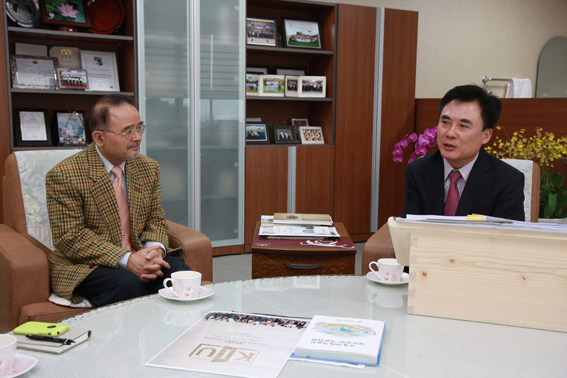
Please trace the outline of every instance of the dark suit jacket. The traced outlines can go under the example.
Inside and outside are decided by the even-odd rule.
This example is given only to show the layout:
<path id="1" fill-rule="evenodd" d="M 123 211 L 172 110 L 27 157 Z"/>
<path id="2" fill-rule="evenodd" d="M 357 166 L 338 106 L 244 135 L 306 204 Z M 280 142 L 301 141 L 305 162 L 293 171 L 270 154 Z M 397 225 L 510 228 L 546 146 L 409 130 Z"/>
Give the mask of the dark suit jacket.
<path id="1" fill-rule="evenodd" d="M 524 221 L 525 215 L 523 202 L 524 198 L 523 192 L 525 179 L 523 174 L 515 168 L 491 155 L 481 148 L 479 155 L 471 171 L 460 199 L 456 214 L 458 216 L 464 216 L 472 213 Z M 439 151 L 416 160 L 408 165 L 406 169 L 405 196 L 404 218 L 407 214 L 428 215 L 443 215 L 444 209 L 444 168 L 443 159 Z"/>
<path id="2" fill-rule="evenodd" d="M 51 229 L 55 249 L 49 256 L 52 288 L 55 293 L 76 303 L 83 299 L 72 291 L 98 266 L 118 268 L 118 261 L 127 251 L 121 248 L 121 231 L 118 207 L 114 190 L 107 171 L 96 150 L 94 142 L 89 147 L 61 162 L 48 172 L 46 178 L 46 196 Z M 141 155 L 134 159 L 126 162 L 125 168 L 128 203 L 131 220 L 131 244 L 136 251 L 143 248 L 142 241 L 157 241 L 168 247 L 168 228 L 161 205 L 161 190 L 159 182 L 160 171 L 158 162 Z M 184 254 L 168 248 L 168 251 L 184 261 Z"/>

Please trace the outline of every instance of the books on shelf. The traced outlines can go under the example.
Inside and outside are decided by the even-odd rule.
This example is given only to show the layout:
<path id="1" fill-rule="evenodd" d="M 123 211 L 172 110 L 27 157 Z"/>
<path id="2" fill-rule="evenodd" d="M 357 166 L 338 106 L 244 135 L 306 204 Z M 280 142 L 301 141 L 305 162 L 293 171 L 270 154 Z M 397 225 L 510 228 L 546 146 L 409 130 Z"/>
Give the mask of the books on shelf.
<path id="1" fill-rule="evenodd" d="M 331 216 L 327 214 L 312 214 L 290 213 L 274 213 L 273 223 L 283 224 L 304 225 L 313 225 L 332 226 L 333 222 Z"/>
<path id="2" fill-rule="evenodd" d="M 379 365 L 382 342 L 385 328 L 385 322 L 376 320 L 315 315 L 310 322 L 307 328 L 296 345 L 292 358 L 312 359 L 370 365 Z"/>
<path id="3" fill-rule="evenodd" d="M 69 330 L 57 337 L 67 339 L 71 339 L 75 341 L 74 343 L 67 345 L 50 341 L 44 341 L 32 340 L 23 335 L 14 334 L 11 332 L 17 339 L 17 344 L 18 348 L 51 353 L 56 354 L 60 354 L 88 340 L 91 335 L 91 330 L 74 327 L 69 327 Z"/>

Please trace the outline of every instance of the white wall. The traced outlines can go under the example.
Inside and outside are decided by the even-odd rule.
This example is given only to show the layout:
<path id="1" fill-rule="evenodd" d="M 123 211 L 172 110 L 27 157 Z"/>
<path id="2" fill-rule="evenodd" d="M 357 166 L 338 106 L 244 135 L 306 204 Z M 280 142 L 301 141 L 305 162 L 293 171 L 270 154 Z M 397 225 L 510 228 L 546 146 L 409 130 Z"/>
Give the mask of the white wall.
<path id="1" fill-rule="evenodd" d="M 541 50 L 550 39 L 557 36 L 567 36 L 567 0 L 335 0 L 341 3 L 417 11 L 419 14 L 416 93 L 416 98 L 441 98 L 448 89 L 457 85 L 474 83 L 482 84 L 482 76 L 497 78 L 527 77 L 532 81 L 533 93 L 535 93 L 538 61 Z M 493 82 L 486 85 L 498 95 L 504 96 L 506 82 Z"/>

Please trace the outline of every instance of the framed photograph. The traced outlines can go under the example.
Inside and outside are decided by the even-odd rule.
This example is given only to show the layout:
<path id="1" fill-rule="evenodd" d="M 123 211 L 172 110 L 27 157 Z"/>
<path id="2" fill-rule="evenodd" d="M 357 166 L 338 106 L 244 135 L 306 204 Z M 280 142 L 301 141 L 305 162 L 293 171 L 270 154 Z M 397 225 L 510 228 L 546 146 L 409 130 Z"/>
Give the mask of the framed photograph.
<path id="1" fill-rule="evenodd" d="M 322 76 L 300 76 L 299 79 L 300 83 L 299 88 L 299 97 L 319 97 L 323 98 L 326 97 L 326 77 Z"/>
<path id="2" fill-rule="evenodd" d="M 251 74 L 246 74 L 246 92 L 245 92 L 247 96 L 259 96 L 259 76 L 261 75 Z"/>
<path id="3" fill-rule="evenodd" d="M 14 55 L 10 57 L 10 66 L 13 88 L 38 89 L 57 89 L 57 74 L 58 62 L 56 58 L 50 57 L 38 57 Z"/>
<path id="4" fill-rule="evenodd" d="M 86 145 L 85 129 L 84 124 L 84 111 L 54 111 L 53 116 L 54 120 L 53 125 L 53 129 L 57 132 L 53 133 L 57 136 L 58 145 L 62 146 L 71 145 Z"/>
<path id="5" fill-rule="evenodd" d="M 276 24 L 275 20 L 271 19 L 257 18 L 247 18 L 246 21 L 247 45 L 254 45 L 271 46 L 276 47 Z"/>
<path id="6" fill-rule="evenodd" d="M 321 127 L 311 126 L 300 126 L 299 129 L 302 144 L 324 144 L 323 132 Z"/>
<path id="7" fill-rule="evenodd" d="M 248 124 L 247 122 L 245 129 L 246 135 L 245 139 L 247 143 L 270 143 L 270 141 L 266 126 L 266 124 Z"/>
<path id="8" fill-rule="evenodd" d="M 116 55 L 114 52 L 98 51 L 92 51 L 82 50 L 81 55 L 82 69 L 87 71 L 87 75 L 89 86 L 89 90 L 96 91 L 104 91 L 119 92 L 120 90 L 117 65 Z"/>
<path id="9" fill-rule="evenodd" d="M 285 93 L 285 75 L 260 75 L 259 78 L 260 86 L 259 90 L 260 96 L 273 97 L 284 97 Z"/>
<path id="10" fill-rule="evenodd" d="M 50 129 L 47 120 L 47 115 L 48 113 L 46 109 L 13 109 L 13 119 L 15 143 L 16 147 L 29 147 L 52 146 L 52 141 Z"/>
<path id="11" fill-rule="evenodd" d="M 275 70 L 277 75 L 284 75 L 301 76 L 305 76 L 306 74 L 305 70 L 300 69 L 282 68 L 276 68 Z"/>
<path id="12" fill-rule="evenodd" d="M 87 4 L 87 0 L 39 0 L 42 16 L 43 23 L 46 24 L 63 25 L 75 27 L 88 28 L 92 25 L 89 16 Z"/>
<path id="13" fill-rule="evenodd" d="M 320 49 L 322 48 L 321 37 L 318 23 L 313 21 L 294 20 L 290 19 L 284 19 L 285 43 L 285 47 L 305 48 Z"/>
<path id="14" fill-rule="evenodd" d="M 286 75 L 285 78 L 285 96 L 290 97 L 297 97 L 299 96 L 298 87 L 299 82 L 299 78 L 298 76 L 294 76 Z"/>
<path id="15" fill-rule="evenodd" d="M 274 139 L 276 144 L 283 143 L 297 143 L 297 140 L 294 126 L 274 126 Z"/>
<path id="16" fill-rule="evenodd" d="M 246 70 L 247 73 L 256 74 L 268 75 L 268 67 L 247 67 Z"/>
<path id="17" fill-rule="evenodd" d="M 60 68 L 58 68 L 58 84 L 60 89 L 80 89 L 84 90 L 89 88 L 88 87 L 87 72 L 83 70 L 75 70 Z"/>
<path id="18" fill-rule="evenodd" d="M 309 119 L 298 119 L 292 118 L 292 125 L 297 126 L 295 127 L 307 126 L 309 125 L 308 120 Z"/>

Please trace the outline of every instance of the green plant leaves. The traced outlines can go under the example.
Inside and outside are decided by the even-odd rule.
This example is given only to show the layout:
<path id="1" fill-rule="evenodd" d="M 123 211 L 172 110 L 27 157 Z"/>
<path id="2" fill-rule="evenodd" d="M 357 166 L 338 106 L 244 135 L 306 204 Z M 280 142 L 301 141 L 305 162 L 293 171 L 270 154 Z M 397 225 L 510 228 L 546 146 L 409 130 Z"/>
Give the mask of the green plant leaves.
<path id="1" fill-rule="evenodd" d="M 546 171 L 541 175 L 540 198 L 540 217 L 547 218 L 563 218 L 567 217 L 567 187 L 563 186 L 566 177 L 563 176 L 556 172 L 555 172 L 550 176 L 548 171 Z"/>

